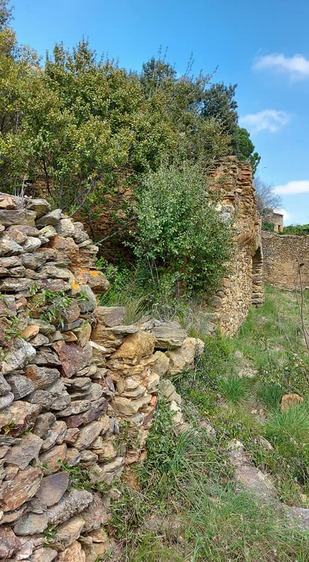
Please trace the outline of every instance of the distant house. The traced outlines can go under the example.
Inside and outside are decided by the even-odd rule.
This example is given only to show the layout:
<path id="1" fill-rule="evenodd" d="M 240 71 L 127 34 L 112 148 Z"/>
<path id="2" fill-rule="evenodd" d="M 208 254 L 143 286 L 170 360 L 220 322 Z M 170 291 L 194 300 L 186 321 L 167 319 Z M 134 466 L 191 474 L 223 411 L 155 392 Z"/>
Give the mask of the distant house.
<path id="1" fill-rule="evenodd" d="M 269 212 L 271 213 L 267 214 L 266 220 L 274 224 L 274 232 L 282 232 L 283 230 L 283 214 L 275 212 Z"/>

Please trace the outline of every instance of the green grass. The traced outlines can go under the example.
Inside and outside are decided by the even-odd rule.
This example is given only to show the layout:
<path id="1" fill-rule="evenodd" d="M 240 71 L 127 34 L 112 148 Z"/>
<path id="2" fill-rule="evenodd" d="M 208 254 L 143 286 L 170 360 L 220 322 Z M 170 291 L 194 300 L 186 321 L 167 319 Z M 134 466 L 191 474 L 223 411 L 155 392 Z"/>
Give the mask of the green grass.
<path id="1" fill-rule="evenodd" d="M 254 465 L 271 476 L 277 490 L 278 499 L 290 505 L 309 506 L 309 423 L 308 390 L 309 357 L 303 341 L 295 295 L 269 288 L 266 292 L 266 304 L 259 309 L 253 309 L 236 338 L 225 338 L 216 333 L 213 337 L 206 337 L 200 320 L 194 325 L 190 311 L 182 309 L 184 313 L 178 315 L 184 325 L 189 322 L 193 334 L 205 340 L 205 352 L 197 361 L 194 369 L 181 374 L 173 381 L 182 397 L 182 409 L 193 430 L 177 437 L 173 430 L 171 413 L 166 401 L 161 399 L 147 442 L 148 457 L 144 463 L 134 469 L 137 486 L 122 485 L 122 496 L 113 506 L 112 526 L 114 537 L 122 552 L 121 562 L 269 562 L 308 562 L 309 536 L 289 526 L 285 517 L 270 504 L 263 504 L 246 492 L 238 493 L 233 482 L 233 470 L 227 454 L 227 446 L 231 439 L 240 440 Z M 304 403 L 284 412 L 280 411 L 281 397 L 288 392 L 296 392 L 304 397 Z M 215 435 L 209 436 L 205 427 L 209 422 L 215 429 Z M 153 527 L 148 523 L 154 520 L 157 524 Z M 252 378 L 243 375 L 249 370 Z"/>

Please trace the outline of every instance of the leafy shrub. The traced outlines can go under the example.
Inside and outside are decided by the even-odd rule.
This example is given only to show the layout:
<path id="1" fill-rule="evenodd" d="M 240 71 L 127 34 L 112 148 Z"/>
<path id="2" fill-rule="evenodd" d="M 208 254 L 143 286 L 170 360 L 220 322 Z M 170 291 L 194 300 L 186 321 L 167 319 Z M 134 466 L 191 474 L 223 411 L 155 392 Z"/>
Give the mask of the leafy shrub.
<path id="1" fill-rule="evenodd" d="M 133 234 L 133 249 L 139 264 L 147 269 L 150 282 L 155 283 L 162 289 L 162 283 L 165 293 L 171 286 L 177 294 L 209 293 L 217 286 L 219 279 L 223 277 L 231 246 L 229 225 L 223 220 L 207 193 L 205 177 L 198 166 L 184 165 L 182 169 L 172 166 L 162 165 L 158 171 L 149 173 L 137 190 L 136 215 L 136 228 Z"/>

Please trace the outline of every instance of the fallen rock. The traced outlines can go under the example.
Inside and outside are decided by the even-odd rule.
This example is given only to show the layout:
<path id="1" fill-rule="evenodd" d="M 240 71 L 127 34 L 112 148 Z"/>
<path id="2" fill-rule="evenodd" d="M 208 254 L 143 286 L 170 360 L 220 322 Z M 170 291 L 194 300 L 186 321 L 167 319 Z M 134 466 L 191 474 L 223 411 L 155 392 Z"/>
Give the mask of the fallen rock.
<path id="1" fill-rule="evenodd" d="M 282 412 L 286 411 L 291 408 L 304 402 L 304 398 L 299 395 L 295 393 L 290 393 L 282 396 L 280 408 Z"/>

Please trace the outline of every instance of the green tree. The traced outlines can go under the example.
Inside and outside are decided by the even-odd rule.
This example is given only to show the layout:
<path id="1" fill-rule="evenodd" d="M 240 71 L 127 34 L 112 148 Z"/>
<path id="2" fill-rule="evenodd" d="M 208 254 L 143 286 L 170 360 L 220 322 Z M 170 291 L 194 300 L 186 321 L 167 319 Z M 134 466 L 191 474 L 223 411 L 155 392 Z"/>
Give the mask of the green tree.
<path id="1" fill-rule="evenodd" d="M 235 151 L 236 155 L 240 161 L 249 161 L 252 167 L 253 177 L 256 172 L 261 159 L 260 155 L 255 151 L 255 146 L 250 138 L 250 134 L 245 128 L 237 127 L 235 141 Z"/>

